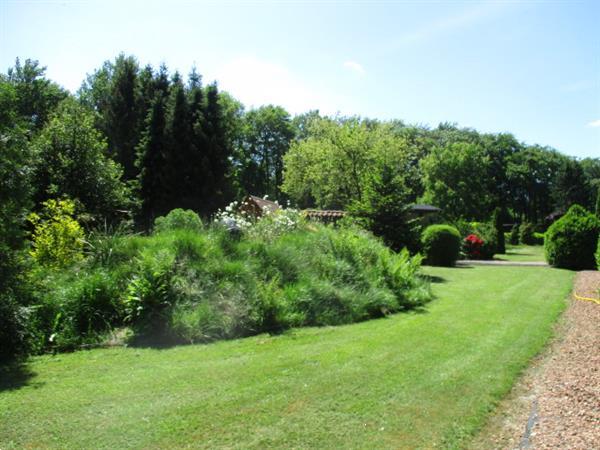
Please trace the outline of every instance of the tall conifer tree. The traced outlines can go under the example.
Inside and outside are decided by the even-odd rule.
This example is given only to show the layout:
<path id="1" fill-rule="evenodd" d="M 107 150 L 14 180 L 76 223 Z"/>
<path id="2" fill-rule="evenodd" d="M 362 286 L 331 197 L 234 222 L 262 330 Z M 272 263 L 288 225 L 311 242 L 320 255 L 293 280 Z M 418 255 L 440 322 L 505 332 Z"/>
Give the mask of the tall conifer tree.
<path id="1" fill-rule="evenodd" d="M 122 53 L 116 60 L 110 90 L 109 100 L 106 113 L 109 147 L 114 157 L 123 167 L 123 179 L 128 180 L 135 178 L 136 173 L 135 160 L 135 149 L 138 142 L 140 133 L 139 126 L 139 116 L 142 112 L 138 110 L 136 95 L 139 67 L 134 57 L 125 57 Z"/>

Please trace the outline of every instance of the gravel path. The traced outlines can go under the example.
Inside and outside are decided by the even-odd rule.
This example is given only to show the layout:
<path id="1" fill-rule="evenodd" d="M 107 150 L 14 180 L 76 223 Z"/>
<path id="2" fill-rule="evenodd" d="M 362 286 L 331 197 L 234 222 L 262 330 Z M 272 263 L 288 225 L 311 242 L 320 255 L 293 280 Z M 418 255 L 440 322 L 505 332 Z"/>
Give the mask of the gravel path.
<path id="1" fill-rule="evenodd" d="M 506 266 L 526 266 L 547 267 L 549 266 L 546 262 L 542 261 L 511 261 L 489 260 L 458 260 L 455 264 L 459 266 L 478 265 Z"/>
<path id="2" fill-rule="evenodd" d="M 563 339 L 552 352 L 537 387 L 538 419 L 531 431 L 530 447 L 538 449 L 589 449 L 600 448 L 600 304 L 572 299 L 567 312 L 567 329 Z M 577 274 L 574 285 L 574 291 L 581 296 L 597 298 L 600 285 L 600 271 L 585 271 Z"/>
<path id="3" fill-rule="evenodd" d="M 558 326 L 557 337 L 544 353 L 535 359 L 507 399 L 502 402 L 488 424 L 470 446 L 474 449 L 508 449 L 523 450 L 556 449 L 583 450 L 600 449 L 600 304 L 572 298 Z M 597 298 L 600 285 L 600 271 L 584 271 L 578 273 L 574 281 L 574 292 L 581 296 Z"/>

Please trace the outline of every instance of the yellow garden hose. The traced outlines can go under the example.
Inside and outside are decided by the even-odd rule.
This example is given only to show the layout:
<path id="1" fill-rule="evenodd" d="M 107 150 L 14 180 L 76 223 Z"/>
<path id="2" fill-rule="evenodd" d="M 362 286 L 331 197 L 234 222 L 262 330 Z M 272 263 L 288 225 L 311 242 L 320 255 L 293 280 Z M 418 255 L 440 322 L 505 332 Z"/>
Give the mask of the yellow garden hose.
<path id="1" fill-rule="evenodd" d="M 600 299 L 593 298 L 589 297 L 584 297 L 579 295 L 575 292 L 573 292 L 573 295 L 577 300 L 594 302 L 595 303 L 600 304 Z"/>

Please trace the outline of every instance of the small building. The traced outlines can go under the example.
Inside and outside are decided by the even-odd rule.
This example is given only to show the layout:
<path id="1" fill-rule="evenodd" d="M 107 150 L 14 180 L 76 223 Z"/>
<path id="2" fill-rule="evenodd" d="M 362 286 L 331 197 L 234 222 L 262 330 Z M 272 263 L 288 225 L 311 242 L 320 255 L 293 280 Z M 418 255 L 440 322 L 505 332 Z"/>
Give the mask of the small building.
<path id="1" fill-rule="evenodd" d="M 280 209 L 280 205 L 276 202 L 271 201 L 257 196 L 249 195 L 242 201 L 238 209 L 240 212 L 244 212 L 248 215 L 255 217 L 260 217 L 266 214 L 272 213 Z"/>

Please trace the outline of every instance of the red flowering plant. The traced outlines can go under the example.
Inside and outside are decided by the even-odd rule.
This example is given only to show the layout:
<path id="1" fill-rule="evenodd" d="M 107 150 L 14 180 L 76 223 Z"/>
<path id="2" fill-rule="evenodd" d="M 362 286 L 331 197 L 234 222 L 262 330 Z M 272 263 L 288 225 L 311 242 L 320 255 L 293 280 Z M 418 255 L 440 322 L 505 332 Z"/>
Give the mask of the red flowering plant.
<path id="1" fill-rule="evenodd" d="M 480 237 L 475 234 L 469 234 L 464 240 L 464 250 L 465 254 L 468 259 L 481 259 L 483 255 L 482 254 L 482 249 L 484 245 L 484 241 Z"/>

